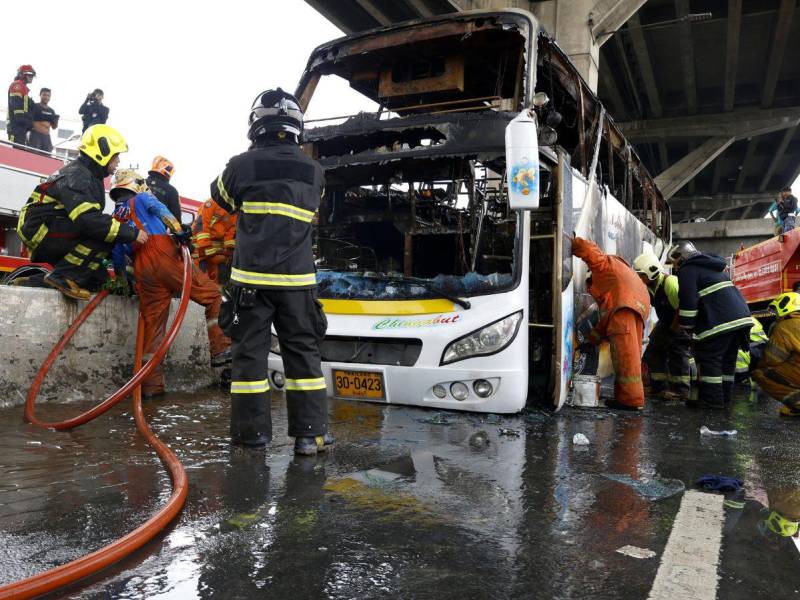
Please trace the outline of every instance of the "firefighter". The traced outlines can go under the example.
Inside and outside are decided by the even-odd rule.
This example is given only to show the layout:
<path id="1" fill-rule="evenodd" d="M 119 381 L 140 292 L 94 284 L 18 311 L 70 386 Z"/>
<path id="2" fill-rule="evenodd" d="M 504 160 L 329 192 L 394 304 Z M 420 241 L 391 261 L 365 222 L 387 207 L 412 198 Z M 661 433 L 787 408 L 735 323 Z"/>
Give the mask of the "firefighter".
<path id="1" fill-rule="evenodd" d="M 178 191 L 169 181 L 174 173 L 174 164 L 170 161 L 162 156 L 156 156 L 153 160 L 151 168 L 148 173 L 147 185 L 151 192 L 160 202 L 164 204 L 178 221 L 181 222 L 181 214 L 180 197 Z"/>
<path id="2" fill-rule="evenodd" d="M 748 347 L 748 337 L 752 322 L 750 312 L 741 294 L 724 271 L 726 263 L 721 257 L 700 253 L 691 242 L 683 241 L 670 248 L 669 261 L 676 266 L 679 282 L 679 324 L 687 333 L 691 333 L 694 341 L 694 356 L 697 363 L 699 399 L 690 399 L 689 405 L 711 408 L 724 408 L 730 403 L 735 374 L 738 349 Z"/>
<path id="3" fill-rule="evenodd" d="M 133 227 L 121 223 L 102 211 L 105 203 L 104 178 L 113 173 L 119 162 L 119 154 L 128 150 L 125 141 L 119 132 L 107 125 L 95 125 L 86 130 L 81 139 L 79 156 L 35 188 L 19 215 L 17 232 L 31 254 L 32 262 L 52 263 L 54 270 L 44 278 L 44 283 L 75 299 L 88 300 L 92 291 L 98 291 L 107 280 L 107 271 L 101 264 L 111 251 L 114 243 L 146 242 L 147 234 L 144 230 L 136 231 Z"/>
<path id="4" fill-rule="evenodd" d="M 286 393 L 290 436 L 296 437 L 294 451 L 298 454 L 312 455 L 331 446 L 334 438 L 328 432 L 326 383 L 322 373 L 319 345 L 328 324 L 315 294 L 316 278 L 312 246 L 312 219 L 317 210 L 324 185 L 322 166 L 302 152 L 298 142 L 303 126 L 303 114 L 296 99 L 279 88 L 261 93 L 255 99 L 250 112 L 248 137 L 252 143 L 249 150 L 230 159 L 222 174 L 211 184 L 211 197 L 229 213 L 239 212 L 231 280 L 233 323 L 229 329 L 232 340 L 231 435 L 233 443 L 259 447 L 271 442 L 272 430 L 269 402 L 268 362 L 272 324 L 278 335 L 286 378 Z"/>
<path id="5" fill-rule="evenodd" d="M 166 207 L 148 192 L 144 179 L 131 169 L 120 169 L 115 175 L 110 194 L 115 203 L 114 218 L 123 223 L 129 223 L 148 233 L 148 240 L 143 245 L 117 244 L 113 251 L 115 272 L 122 281 L 126 280 L 125 257 L 132 257 L 137 290 L 144 324 L 143 358 L 145 362 L 151 357 L 164 337 L 172 297 L 182 289 L 183 271 L 179 250 L 169 233 L 182 243 L 188 243 L 189 235 Z M 212 367 L 224 366 L 230 362 L 230 340 L 224 336 L 218 324 L 221 295 L 219 288 L 197 269 L 192 271 L 191 299 L 205 307 L 206 319 Z M 145 397 L 163 396 L 164 390 L 163 364 L 159 366 L 142 385 L 142 392 Z"/>
<path id="6" fill-rule="evenodd" d="M 33 126 L 33 119 L 34 101 L 29 97 L 30 91 L 28 86 L 37 74 L 31 65 L 20 65 L 15 78 L 9 87 L 8 92 L 7 128 L 8 138 L 10 142 L 23 145 L 27 145 L 27 137 Z"/>
<path id="7" fill-rule="evenodd" d="M 632 266 L 648 289 L 658 320 L 650 335 L 647 349 L 644 355 L 644 361 L 648 366 L 653 392 L 666 399 L 689 400 L 691 386 L 691 337 L 678 326 L 678 277 L 666 274 L 656 256 L 648 252 L 637 257 Z"/>
<path id="8" fill-rule="evenodd" d="M 650 303 L 646 287 L 630 266 L 621 257 L 605 254 L 596 244 L 576 236 L 572 243 L 572 253 L 585 261 L 592 273 L 587 283 L 587 290 L 597 302 L 600 309 L 600 320 L 587 337 L 587 343 L 597 345 L 605 338 L 609 338 L 612 361 L 615 373 L 615 400 L 605 402 L 608 407 L 629 410 L 642 410 L 645 401 L 641 372 L 643 329 L 650 312 Z"/>
<path id="9" fill-rule="evenodd" d="M 769 340 L 764 349 L 762 357 L 752 375 L 757 384 L 770 396 L 783 403 L 781 414 L 788 416 L 800 416 L 800 293 L 788 292 L 780 295 L 770 303 L 769 308 L 776 316 L 777 321 L 770 333 Z"/>
<path id="10" fill-rule="evenodd" d="M 200 209 L 194 228 L 193 243 L 197 256 L 198 261 L 211 279 L 220 285 L 226 284 L 229 278 L 229 267 L 235 247 L 235 240 L 237 215 L 228 213 L 210 198 Z"/>
<path id="11" fill-rule="evenodd" d="M 768 341 L 767 335 L 760 321 L 755 317 L 751 317 L 752 321 L 749 336 L 749 349 L 740 348 L 738 352 L 737 357 L 735 376 L 735 381 L 739 383 L 744 383 L 751 379 L 751 371 L 758 363 L 763 353 L 763 349 Z"/>

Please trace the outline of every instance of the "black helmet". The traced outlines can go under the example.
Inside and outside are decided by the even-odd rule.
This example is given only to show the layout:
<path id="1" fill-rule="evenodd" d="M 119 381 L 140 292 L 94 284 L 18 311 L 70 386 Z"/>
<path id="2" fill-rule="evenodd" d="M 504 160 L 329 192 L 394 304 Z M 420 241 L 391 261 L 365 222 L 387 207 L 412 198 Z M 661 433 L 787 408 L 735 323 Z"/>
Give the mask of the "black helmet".
<path id="1" fill-rule="evenodd" d="M 303 129 L 303 120 L 304 116 L 298 102 L 294 96 L 279 88 L 275 90 L 268 90 L 261 93 L 254 100 L 249 117 L 249 125 L 248 138 L 252 141 L 267 133 L 276 132 L 286 132 L 299 137 Z"/>
<path id="2" fill-rule="evenodd" d="M 676 243 L 670 250 L 668 254 L 668 263 L 679 266 L 689 258 L 700 253 L 698 251 L 692 242 L 684 240 Z"/>

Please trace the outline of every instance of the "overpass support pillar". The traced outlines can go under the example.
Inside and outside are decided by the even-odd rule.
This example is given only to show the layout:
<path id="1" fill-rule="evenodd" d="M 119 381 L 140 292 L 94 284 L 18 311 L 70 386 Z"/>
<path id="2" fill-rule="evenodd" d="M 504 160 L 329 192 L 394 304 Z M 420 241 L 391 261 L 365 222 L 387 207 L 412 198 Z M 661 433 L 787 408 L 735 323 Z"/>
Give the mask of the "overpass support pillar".
<path id="1" fill-rule="evenodd" d="M 599 54 L 600 48 L 647 0 L 541 0 L 537 1 L 523 0 L 455 0 L 463 10 L 485 9 L 520 8 L 532 11 L 548 32 L 554 36 L 559 45 L 569 56 L 591 89 L 596 92 L 598 84 Z"/>

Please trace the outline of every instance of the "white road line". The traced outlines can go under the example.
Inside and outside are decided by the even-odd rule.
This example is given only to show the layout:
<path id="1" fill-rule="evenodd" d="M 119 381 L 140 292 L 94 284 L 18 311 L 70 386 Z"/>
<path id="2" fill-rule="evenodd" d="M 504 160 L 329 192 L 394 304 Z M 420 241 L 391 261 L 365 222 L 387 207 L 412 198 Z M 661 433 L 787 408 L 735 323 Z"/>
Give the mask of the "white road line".
<path id="1" fill-rule="evenodd" d="M 649 600 L 712 600 L 716 598 L 718 583 L 717 567 L 718 568 L 724 518 L 723 496 L 695 491 L 688 491 L 684 495 L 660 564 L 653 586 L 649 595 Z"/>

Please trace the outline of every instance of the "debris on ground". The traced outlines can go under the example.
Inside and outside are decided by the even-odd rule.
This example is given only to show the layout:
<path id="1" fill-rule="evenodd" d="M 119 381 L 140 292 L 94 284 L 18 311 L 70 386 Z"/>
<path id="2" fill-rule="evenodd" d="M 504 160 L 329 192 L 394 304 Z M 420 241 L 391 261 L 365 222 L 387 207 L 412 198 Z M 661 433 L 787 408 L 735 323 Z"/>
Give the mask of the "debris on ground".
<path id="1" fill-rule="evenodd" d="M 471 448 L 476 449 L 482 449 L 489 445 L 490 443 L 489 437 L 485 431 L 480 431 L 471 435 L 469 439 L 469 444 Z"/>
<path id="2" fill-rule="evenodd" d="M 731 499 L 727 499 L 723 501 L 723 506 L 734 509 L 739 510 L 743 509 L 745 506 L 745 502 L 733 500 Z"/>
<path id="3" fill-rule="evenodd" d="M 420 419 L 416 419 L 417 422 L 429 424 L 440 425 L 451 425 L 451 422 L 448 418 L 444 413 L 439 413 L 431 417 Z"/>
<path id="4" fill-rule="evenodd" d="M 685 486 L 682 481 L 674 479 L 662 479 L 657 477 L 653 478 L 635 479 L 628 475 L 622 474 L 609 473 L 602 476 L 606 478 L 621 483 L 630 487 L 640 495 L 648 500 L 655 501 L 663 499 L 685 491 Z"/>
<path id="5" fill-rule="evenodd" d="M 589 445 L 590 443 L 589 439 L 585 435 L 581 433 L 576 433 L 573 437 L 573 444 L 579 446 Z"/>
<path id="6" fill-rule="evenodd" d="M 499 428 L 499 433 L 501 436 L 516 437 L 520 437 L 520 431 L 518 430 L 506 428 Z"/>
<path id="7" fill-rule="evenodd" d="M 712 430 L 705 426 L 700 427 L 700 434 L 703 435 L 712 436 L 729 437 L 737 435 L 737 430 L 719 430 L 721 431 Z"/>
<path id="8" fill-rule="evenodd" d="M 709 474 L 707 474 L 700 477 L 695 483 L 696 486 L 708 491 L 734 492 L 742 489 L 744 482 L 740 479 L 732 477 Z"/>
<path id="9" fill-rule="evenodd" d="M 651 558 L 656 556 L 656 552 L 645 548 L 641 548 L 629 545 L 626 545 L 616 550 L 616 552 L 624 555 L 639 559 L 644 559 Z"/>

